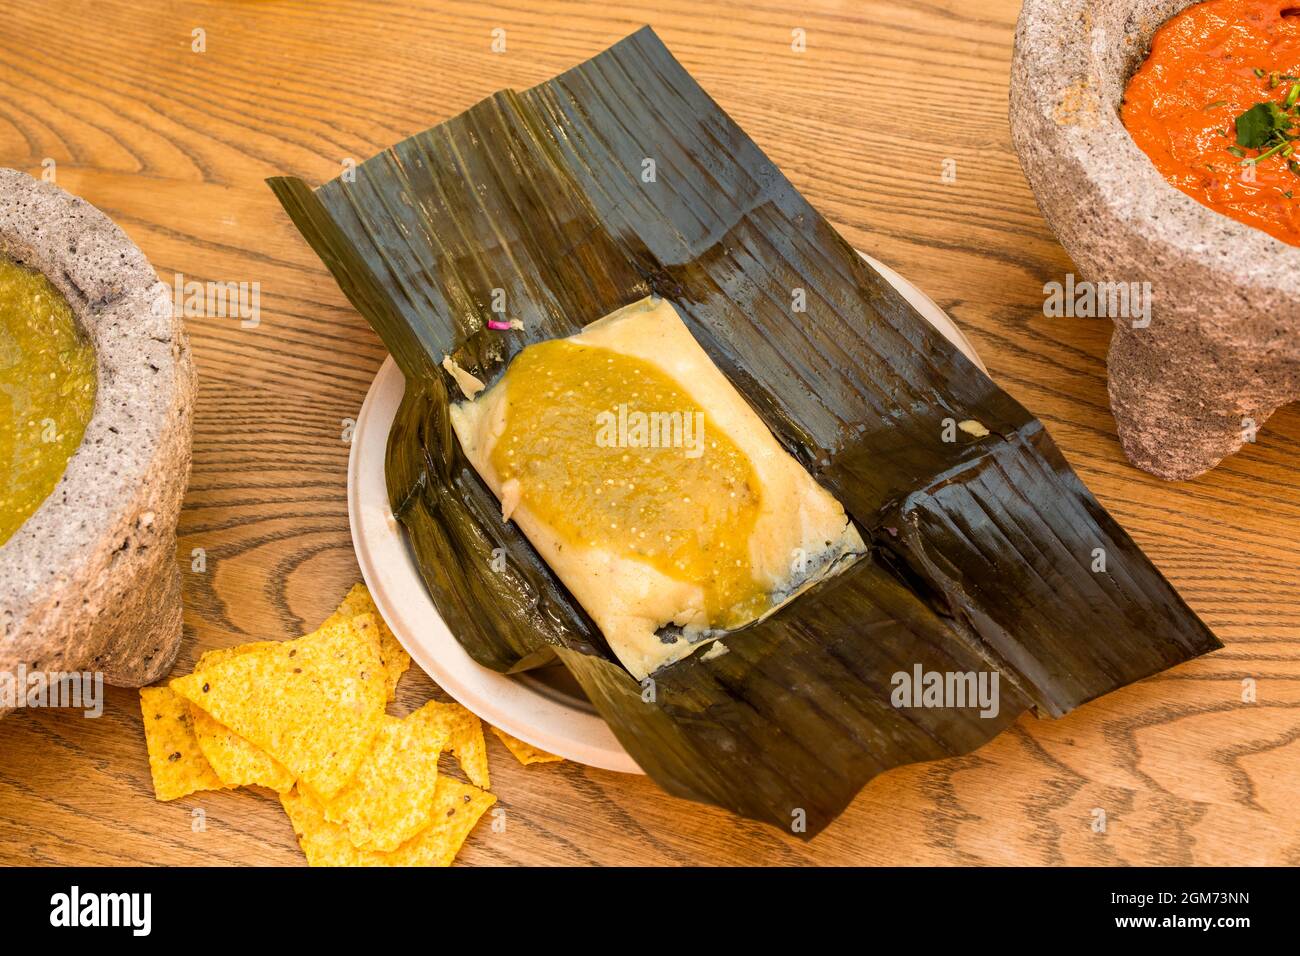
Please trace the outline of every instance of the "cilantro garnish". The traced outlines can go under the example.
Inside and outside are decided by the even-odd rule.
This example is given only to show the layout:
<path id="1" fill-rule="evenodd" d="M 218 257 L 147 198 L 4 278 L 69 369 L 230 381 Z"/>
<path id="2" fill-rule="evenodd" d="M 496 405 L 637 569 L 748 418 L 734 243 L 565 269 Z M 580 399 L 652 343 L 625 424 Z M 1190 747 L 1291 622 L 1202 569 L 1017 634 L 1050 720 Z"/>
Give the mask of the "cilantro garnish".
<path id="1" fill-rule="evenodd" d="M 1250 149 L 1267 149 L 1283 136 L 1292 123 L 1292 118 L 1275 101 L 1257 103 L 1235 118 L 1236 141 L 1239 146 Z"/>
<path id="2" fill-rule="evenodd" d="M 1259 150 L 1259 156 L 1242 158 L 1242 165 L 1256 164 L 1275 155 L 1285 158 L 1290 157 L 1294 152 L 1292 141 L 1300 137 L 1296 127 L 1300 125 L 1300 117 L 1297 113 L 1297 104 L 1300 100 L 1300 82 L 1294 82 L 1282 102 L 1268 100 L 1257 103 L 1236 117 L 1234 121 L 1237 148 L 1228 147 L 1228 151 L 1235 156 L 1244 156 L 1241 148 Z M 1289 162 L 1288 167 L 1295 173 L 1296 167 L 1294 162 Z"/>

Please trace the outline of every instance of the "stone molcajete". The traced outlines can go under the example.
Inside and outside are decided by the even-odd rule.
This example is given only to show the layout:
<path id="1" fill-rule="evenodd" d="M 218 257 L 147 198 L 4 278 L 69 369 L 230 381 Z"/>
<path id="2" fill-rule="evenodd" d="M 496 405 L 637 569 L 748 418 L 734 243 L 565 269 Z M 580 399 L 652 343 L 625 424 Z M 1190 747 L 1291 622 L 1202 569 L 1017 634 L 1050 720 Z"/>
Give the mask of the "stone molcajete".
<path id="1" fill-rule="evenodd" d="M 54 186 L 14 170 L 0 168 L 0 255 L 44 274 L 65 298 L 95 348 L 99 381 L 95 409 L 82 441 L 53 492 L 0 549 L 0 673 L 89 671 L 102 673 L 107 683 L 137 687 L 157 679 L 171 668 L 181 637 L 180 575 L 175 552 L 175 527 L 189 472 L 195 378 L 189 347 L 180 320 L 173 315 L 170 294 L 139 249 L 100 210 Z"/>
<path id="2" fill-rule="evenodd" d="M 1110 398 L 1123 448 L 1135 465 L 1166 479 L 1186 479 L 1202 473 L 1242 446 L 1277 408 L 1300 397 L 1300 250 L 1211 210 L 1167 183 L 1122 126 L 1119 110 L 1126 83 L 1143 59 L 1155 30 L 1194 0 L 1025 0 L 1017 26 L 1010 98 L 1011 127 L 1018 156 L 1045 218 L 1087 281 L 1151 284 L 1151 321 L 1117 316 L 1108 360 Z"/>

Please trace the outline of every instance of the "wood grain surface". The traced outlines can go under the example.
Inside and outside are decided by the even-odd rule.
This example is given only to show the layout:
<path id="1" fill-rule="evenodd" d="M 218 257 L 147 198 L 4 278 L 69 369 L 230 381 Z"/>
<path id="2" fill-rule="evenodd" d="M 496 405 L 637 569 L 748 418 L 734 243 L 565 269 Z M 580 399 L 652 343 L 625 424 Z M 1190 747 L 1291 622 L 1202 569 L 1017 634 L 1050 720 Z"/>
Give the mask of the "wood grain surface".
<path id="1" fill-rule="evenodd" d="M 177 667 L 186 671 L 203 649 L 257 639 L 287 639 L 317 625 L 358 578 L 345 509 L 345 420 L 354 417 L 385 351 L 281 212 L 263 178 L 289 172 L 315 183 L 502 88 L 540 82 L 649 22 L 692 73 L 851 242 L 910 276 L 961 324 L 999 382 L 1043 420 L 1083 478 L 1227 645 L 1224 650 L 1109 696 L 1057 721 L 1027 718 L 975 755 L 893 771 L 871 783 L 843 816 L 811 844 L 663 794 L 649 781 L 565 764 L 522 768 L 491 738 L 494 788 L 508 814 L 504 833 L 480 826 L 461 855 L 462 864 L 1300 863 L 1300 478 L 1300 410 L 1280 412 L 1244 451 L 1201 479 L 1171 486 L 1134 469 L 1123 458 L 1108 409 L 1104 367 L 1109 321 L 1044 318 L 1042 286 L 1072 269 L 1038 213 L 1011 148 L 1005 108 L 1016 0 L 781 3 L 660 2 L 181 2 L 9 0 L 0 19 L 0 164 L 37 173 L 53 159 L 59 185 L 103 208 L 144 249 L 162 277 L 261 283 L 261 321 L 255 329 L 219 316 L 188 320 L 200 378 L 191 487 L 181 520 L 178 561 L 205 548 L 206 572 L 185 572 L 185 641 Z M 206 793 L 164 805 L 153 801 L 136 691 L 112 690 L 100 720 L 59 712 L 22 712 L 0 722 L 0 861 L 7 863 L 299 864 L 302 858 L 278 802 L 247 791 Z M 436 693 L 428 679 L 412 671 L 399 690 L 402 713 Z M 942 160 L 956 160 L 956 182 L 941 182 Z M 791 50 L 792 29 L 806 30 L 806 52 Z M 493 29 L 505 29 L 506 52 L 491 51 Z M 1257 701 L 1243 702 L 1243 680 L 1256 681 Z M 195 808 L 205 810 L 206 830 L 191 828 Z M 194 29 L 203 29 L 206 50 L 194 52 Z"/>

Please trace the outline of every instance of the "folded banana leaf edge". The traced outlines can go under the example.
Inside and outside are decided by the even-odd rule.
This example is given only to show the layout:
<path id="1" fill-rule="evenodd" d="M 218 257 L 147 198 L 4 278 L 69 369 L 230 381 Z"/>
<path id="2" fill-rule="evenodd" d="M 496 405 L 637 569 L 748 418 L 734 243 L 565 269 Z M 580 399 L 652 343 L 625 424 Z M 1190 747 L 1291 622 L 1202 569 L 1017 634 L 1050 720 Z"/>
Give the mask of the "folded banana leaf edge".
<path id="1" fill-rule="evenodd" d="M 1031 709 L 1052 716 L 1222 645 L 1082 484 L 1038 421 L 967 360 L 858 255 L 687 73 L 648 27 L 573 69 L 523 92 L 506 90 L 380 154 L 315 190 L 295 176 L 268 181 L 292 219 L 405 373 L 406 392 L 390 435 L 386 463 L 389 497 L 436 606 L 464 648 L 482 665 L 506 673 L 562 661 L 639 765 L 668 792 L 721 806 L 809 839 L 830 823 L 869 779 L 891 767 L 971 752 Z M 869 555 L 759 623 L 727 636 L 725 654 L 689 656 L 638 684 L 611 654 L 601 634 L 512 523 L 464 456 L 449 424 L 448 404 L 462 397 L 441 364 L 446 354 L 489 385 L 528 344 L 575 333 L 586 324 L 651 293 L 671 299 L 696 338 L 790 452 L 841 502 L 870 545 Z M 998 674 L 998 708 L 894 706 L 895 675 L 921 672 Z M 487 326 L 492 318 L 513 323 L 505 332 Z"/>

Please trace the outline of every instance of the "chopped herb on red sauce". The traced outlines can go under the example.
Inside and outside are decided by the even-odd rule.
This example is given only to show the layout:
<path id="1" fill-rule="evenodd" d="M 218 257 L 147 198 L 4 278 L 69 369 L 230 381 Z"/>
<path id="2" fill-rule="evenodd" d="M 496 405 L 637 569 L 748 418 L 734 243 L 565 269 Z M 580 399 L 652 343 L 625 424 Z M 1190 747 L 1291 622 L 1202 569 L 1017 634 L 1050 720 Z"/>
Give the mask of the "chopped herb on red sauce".
<path id="1" fill-rule="evenodd" d="M 1138 145 L 1170 184 L 1222 214 L 1262 230 L 1287 243 L 1300 246 L 1300 201 L 1295 200 L 1300 181 L 1300 155 L 1295 148 L 1300 136 L 1300 17 L 1295 16 L 1296 0 L 1204 0 L 1170 19 L 1155 33 L 1148 57 L 1128 84 L 1121 112 L 1123 122 Z"/>

